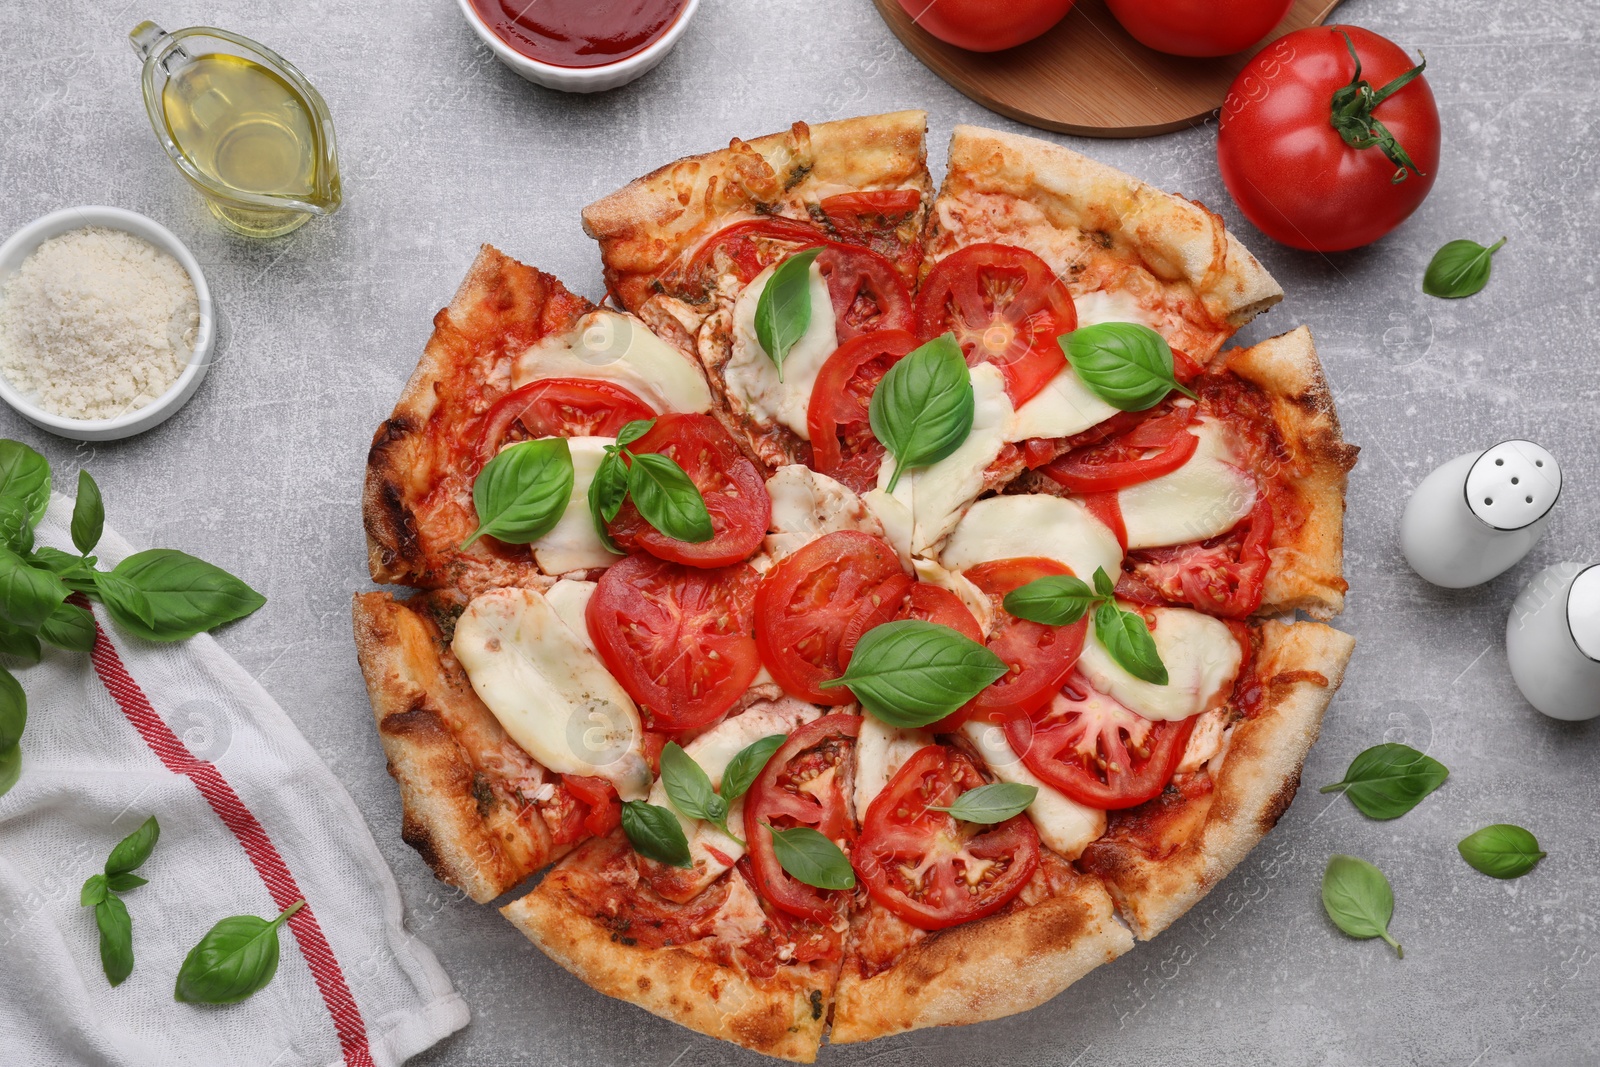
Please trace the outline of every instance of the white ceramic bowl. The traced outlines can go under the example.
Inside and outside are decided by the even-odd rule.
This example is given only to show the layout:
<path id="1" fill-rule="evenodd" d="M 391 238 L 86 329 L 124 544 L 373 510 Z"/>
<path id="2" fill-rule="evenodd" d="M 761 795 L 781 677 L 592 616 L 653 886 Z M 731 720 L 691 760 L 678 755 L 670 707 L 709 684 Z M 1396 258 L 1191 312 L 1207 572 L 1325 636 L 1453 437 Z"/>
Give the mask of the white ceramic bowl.
<path id="1" fill-rule="evenodd" d="M 457 0 L 469 25 L 507 67 L 531 82 L 560 91 L 587 93 L 612 89 L 633 81 L 657 66 L 682 36 L 698 7 L 699 0 L 689 0 L 676 20 L 663 36 L 638 53 L 615 62 L 594 67 L 576 68 L 548 64 L 523 55 L 497 36 L 474 10 L 471 0 Z"/>
<path id="2" fill-rule="evenodd" d="M 0 398 L 34 425 L 61 436 L 77 440 L 104 441 L 128 437 L 158 425 L 179 410 L 195 392 L 208 369 L 215 336 L 214 312 L 209 290 L 199 265 L 186 246 L 164 227 L 139 213 L 113 207 L 83 206 L 55 211 L 23 227 L 0 245 L 0 290 L 37 246 L 52 237 L 89 226 L 121 230 L 141 238 L 172 255 L 188 274 L 195 288 L 199 310 L 198 330 L 188 364 L 168 391 L 140 409 L 106 420 L 81 420 L 58 415 L 41 408 L 0 375 Z"/>

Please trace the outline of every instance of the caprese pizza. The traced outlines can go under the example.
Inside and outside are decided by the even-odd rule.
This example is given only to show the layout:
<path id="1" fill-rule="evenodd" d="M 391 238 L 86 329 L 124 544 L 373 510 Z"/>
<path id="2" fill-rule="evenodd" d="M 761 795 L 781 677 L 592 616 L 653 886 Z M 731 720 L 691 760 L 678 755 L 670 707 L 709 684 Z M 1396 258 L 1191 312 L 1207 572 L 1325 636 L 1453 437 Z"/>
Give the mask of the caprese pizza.
<path id="1" fill-rule="evenodd" d="M 355 597 L 356 641 L 384 749 L 404 802 L 403 834 L 441 878 L 486 903 L 549 866 L 538 886 L 501 910 L 544 952 L 599 990 L 705 1033 L 784 1059 L 812 1061 L 820 1045 L 995 1018 L 1034 1007 L 1173 922 L 1230 871 L 1286 810 L 1353 641 L 1320 622 L 1341 611 L 1344 483 L 1357 451 L 1345 442 L 1307 329 L 1244 348 L 1224 347 L 1238 328 L 1282 297 L 1266 271 L 1205 208 L 1047 142 L 959 126 L 936 196 L 926 166 L 920 111 L 795 128 L 666 166 L 584 210 L 615 306 L 594 306 L 551 277 L 485 246 L 371 449 L 364 505 L 372 578 L 420 590 L 407 601 L 371 592 Z"/>

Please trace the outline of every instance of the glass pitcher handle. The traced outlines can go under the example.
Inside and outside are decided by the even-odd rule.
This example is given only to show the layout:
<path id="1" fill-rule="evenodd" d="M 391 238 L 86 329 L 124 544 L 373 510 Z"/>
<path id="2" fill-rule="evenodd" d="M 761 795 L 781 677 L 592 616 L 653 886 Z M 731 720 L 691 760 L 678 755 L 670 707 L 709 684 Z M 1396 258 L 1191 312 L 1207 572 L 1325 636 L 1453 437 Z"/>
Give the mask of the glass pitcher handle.
<path id="1" fill-rule="evenodd" d="M 132 47 L 141 60 L 146 60 L 158 50 L 159 44 L 169 36 L 161 27 L 152 21 L 147 20 L 140 23 L 131 30 L 128 36 Z"/>

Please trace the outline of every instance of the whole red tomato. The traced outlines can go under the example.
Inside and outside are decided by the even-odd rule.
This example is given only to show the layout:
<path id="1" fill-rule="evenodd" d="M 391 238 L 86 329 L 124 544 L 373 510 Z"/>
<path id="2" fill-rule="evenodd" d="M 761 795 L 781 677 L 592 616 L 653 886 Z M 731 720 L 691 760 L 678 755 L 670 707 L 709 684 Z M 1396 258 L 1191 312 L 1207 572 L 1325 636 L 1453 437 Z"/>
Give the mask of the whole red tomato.
<path id="1" fill-rule="evenodd" d="M 1073 6 L 1075 0 L 1006 0 L 1002 4 L 991 0 L 899 0 L 901 7 L 924 29 L 945 42 L 970 51 L 991 52 L 1011 48 L 1041 35 L 1061 20 Z"/>
<path id="2" fill-rule="evenodd" d="M 1217 156 L 1225 185 L 1247 218 L 1272 239 L 1303 250 L 1339 251 L 1367 245 L 1391 231 L 1419 206 L 1433 186 L 1439 162 L 1440 124 L 1434 97 L 1420 71 L 1397 45 L 1378 35 L 1353 26 L 1311 27 L 1284 36 L 1253 58 L 1236 78 L 1222 107 Z"/>
<path id="3" fill-rule="evenodd" d="M 1215 57 L 1237 53 L 1256 43 L 1284 18 L 1293 0 L 1107 0 L 1112 14 L 1133 37 L 1146 46 L 1160 52 L 1191 57 Z"/>

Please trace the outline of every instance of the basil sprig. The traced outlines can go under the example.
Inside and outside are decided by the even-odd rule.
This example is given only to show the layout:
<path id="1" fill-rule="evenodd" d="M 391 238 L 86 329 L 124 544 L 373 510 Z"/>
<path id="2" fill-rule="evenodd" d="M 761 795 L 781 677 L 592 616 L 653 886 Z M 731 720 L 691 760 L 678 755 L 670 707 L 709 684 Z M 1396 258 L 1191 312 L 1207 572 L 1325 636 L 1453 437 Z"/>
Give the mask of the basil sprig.
<path id="1" fill-rule="evenodd" d="M 1377 867 L 1357 857 L 1336 854 L 1330 857 L 1322 882 L 1322 899 L 1326 913 L 1339 929 L 1352 938 L 1361 939 L 1381 938 L 1396 950 L 1398 958 L 1403 958 L 1403 947 L 1389 934 L 1388 925 L 1393 915 L 1394 903 L 1392 890 L 1387 879 Z"/>
<path id="2" fill-rule="evenodd" d="M 239 1003 L 270 983 L 277 971 L 280 954 L 278 929 L 305 905 L 303 899 L 292 904 L 271 921 L 247 915 L 225 918 L 212 927 L 188 954 L 180 968 L 175 985 L 175 999 L 182 1002 L 220 1005 Z"/>
<path id="3" fill-rule="evenodd" d="M 151 816 L 137 829 L 116 845 L 108 856 L 102 872 L 88 877 L 80 892 L 80 906 L 93 908 L 100 939 L 100 952 L 103 970 L 111 986 L 116 987 L 130 975 L 134 964 L 130 916 L 124 904 L 117 895 L 147 884 L 147 880 L 133 873 L 149 857 L 159 838 L 159 825 L 155 816 Z"/>
<path id="4" fill-rule="evenodd" d="M 1463 298 L 1480 292 L 1490 280 L 1492 256 L 1507 242 L 1503 237 L 1489 248 L 1467 239 L 1454 240 L 1441 247 L 1433 256 L 1425 272 L 1422 284 L 1423 292 L 1434 297 L 1450 299 Z"/>
<path id="5" fill-rule="evenodd" d="M 891 726 L 916 729 L 947 717 L 1009 671 L 1009 666 L 989 649 L 949 627 L 920 620 L 908 619 L 889 622 L 867 631 L 854 650 L 846 672 L 840 678 L 822 682 L 822 689 L 845 685 L 870 713 Z"/>
<path id="6" fill-rule="evenodd" d="M 1153 407 L 1175 389 L 1193 398 L 1195 394 L 1175 378 L 1172 350 L 1164 338 L 1153 329 L 1142 324 L 1123 322 L 1106 322 L 1080 328 L 1059 337 L 1058 342 L 1078 377 L 1087 388 L 1113 407 L 1125 411 L 1141 411 Z"/>
<path id="7" fill-rule="evenodd" d="M 508 544 L 528 544 L 547 534 L 560 519 L 570 501 L 575 476 L 568 440 L 558 437 L 519 442 L 502 450 L 485 465 L 474 480 L 473 503 L 480 524 L 460 547 L 464 550 L 486 534 Z"/>
<path id="8" fill-rule="evenodd" d="M 869 423 L 874 434 L 896 462 L 887 490 L 892 493 L 904 471 L 933 464 L 951 455 L 968 438 L 975 416 L 975 395 L 969 370 L 953 334 L 944 334 L 918 347 L 891 367 L 874 391 L 869 406 Z"/>
<path id="9" fill-rule="evenodd" d="M 822 833 L 809 827 L 776 828 L 769 823 L 763 823 L 771 837 L 775 858 L 788 874 L 807 885 L 826 890 L 848 890 L 855 888 L 856 880 L 850 862 L 839 847 Z"/>
<path id="10" fill-rule="evenodd" d="M 673 539 L 699 544 L 711 540 L 715 533 L 702 494 L 681 466 L 668 456 L 650 453 L 636 454 L 626 448 L 653 428 L 655 419 L 633 421 L 621 427 L 615 444 L 608 445 L 588 490 L 588 504 L 600 540 L 611 553 L 623 554 L 610 535 L 607 524 L 615 520 L 629 495 L 643 519 L 656 530 Z"/>
<path id="11" fill-rule="evenodd" d="M 997 782 L 970 789 L 960 795 L 952 805 L 945 807 L 934 806 L 933 810 L 943 811 L 962 821 L 987 825 L 1003 822 L 1021 813 L 1035 800 L 1039 790 L 1035 786 L 1009 782 Z"/>
<path id="12" fill-rule="evenodd" d="M 622 806 L 621 824 L 636 852 L 660 863 L 682 868 L 689 868 L 693 866 L 688 844 L 681 825 L 671 810 L 643 801 L 625 801 Z"/>
<path id="13" fill-rule="evenodd" d="M 806 333 L 811 321 L 810 266 L 824 249 L 817 247 L 796 253 L 780 263 L 768 280 L 758 299 L 754 319 L 754 326 L 758 341 L 776 367 L 779 381 L 783 382 L 783 365 L 791 349 Z"/>
<path id="14" fill-rule="evenodd" d="M 1448 777 L 1448 769 L 1438 761 L 1404 744 L 1386 743 L 1366 749 L 1353 759 L 1342 781 L 1322 787 L 1321 793 L 1342 791 L 1362 813 L 1373 819 L 1384 820 L 1397 818 L 1407 813 L 1442 784 Z"/>
<path id="15" fill-rule="evenodd" d="M 1095 569 L 1093 589 L 1079 578 L 1068 575 L 1051 575 L 1036 579 L 1008 593 L 1003 600 L 1004 610 L 1016 617 L 1045 625 L 1060 626 L 1075 624 L 1092 608 L 1096 638 L 1116 662 L 1134 676 L 1156 685 L 1168 685 L 1169 676 L 1143 615 L 1121 609 L 1114 600 L 1114 584 L 1103 567 Z"/>
<path id="16" fill-rule="evenodd" d="M 1513 879 L 1529 872 L 1547 853 L 1540 849 L 1536 837 L 1524 828 L 1511 824 L 1493 824 L 1476 831 L 1458 843 L 1458 850 L 1463 859 L 1479 872 L 1501 879 Z"/>
<path id="17" fill-rule="evenodd" d="M 720 794 L 705 771 L 676 741 L 667 743 L 660 756 L 661 782 L 674 808 L 685 817 L 709 822 L 743 848 L 746 843 L 730 829 L 727 818 L 731 805 L 745 793 L 773 754 L 786 741 L 786 735 L 778 734 L 761 738 L 736 754 L 725 769 Z"/>

